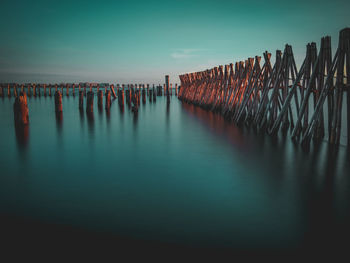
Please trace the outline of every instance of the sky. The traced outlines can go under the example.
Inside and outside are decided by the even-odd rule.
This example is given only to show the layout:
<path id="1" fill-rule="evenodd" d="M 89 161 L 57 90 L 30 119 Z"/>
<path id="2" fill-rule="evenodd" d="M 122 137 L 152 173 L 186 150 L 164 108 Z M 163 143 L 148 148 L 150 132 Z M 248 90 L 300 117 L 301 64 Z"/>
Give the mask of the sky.
<path id="1" fill-rule="evenodd" d="M 178 75 L 187 72 L 200 71 L 220 65 L 232 63 L 262 54 L 266 50 L 274 54 L 277 49 L 283 50 L 286 43 L 292 45 L 296 62 L 300 65 L 305 55 L 307 42 L 315 42 L 319 45 L 321 37 L 328 35 L 332 37 L 333 50 L 338 43 L 338 34 L 341 29 L 350 26 L 350 1 L 339 0 L 299 1 L 252 0 L 226 1 L 189 0 L 109 1 L 102 0 L 98 1 L 73 1 L 1 0 L 0 45 L 0 82 L 45 82 L 49 83 L 74 82 L 147 83 L 153 84 L 164 83 L 164 75 L 170 75 L 170 82 L 179 83 Z"/>

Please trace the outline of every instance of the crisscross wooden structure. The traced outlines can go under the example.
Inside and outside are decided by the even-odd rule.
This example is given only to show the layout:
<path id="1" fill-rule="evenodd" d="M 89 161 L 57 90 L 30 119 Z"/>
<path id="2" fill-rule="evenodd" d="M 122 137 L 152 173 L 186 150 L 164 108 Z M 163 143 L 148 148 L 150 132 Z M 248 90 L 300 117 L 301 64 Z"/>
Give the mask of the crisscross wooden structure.
<path id="1" fill-rule="evenodd" d="M 305 58 L 298 71 L 291 46 L 286 44 L 284 51 L 277 50 L 274 65 L 271 64 L 271 54 L 266 51 L 263 55 L 263 63 L 260 56 L 228 65 L 215 67 L 204 71 L 184 74 L 179 76 L 181 83 L 181 88 L 178 96 L 180 100 L 200 106 L 209 110 L 218 112 L 230 120 L 238 124 L 244 123 L 265 131 L 269 134 L 275 134 L 281 131 L 285 132 L 290 131 L 293 139 L 300 138 L 303 143 L 308 143 L 311 138 L 322 139 L 327 134 L 330 143 L 339 144 L 342 130 L 343 98 L 346 92 L 346 103 L 345 118 L 347 122 L 347 142 L 350 146 L 350 28 L 346 28 L 340 31 L 338 46 L 335 54 L 332 59 L 331 38 L 327 36 L 322 38 L 318 53 L 315 42 L 307 44 Z"/>

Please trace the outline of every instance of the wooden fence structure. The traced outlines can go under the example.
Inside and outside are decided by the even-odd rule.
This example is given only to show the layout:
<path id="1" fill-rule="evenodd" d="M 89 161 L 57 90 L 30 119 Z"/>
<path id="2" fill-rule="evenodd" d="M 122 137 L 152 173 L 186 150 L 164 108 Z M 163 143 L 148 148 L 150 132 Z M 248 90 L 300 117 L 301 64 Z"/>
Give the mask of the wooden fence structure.
<path id="1" fill-rule="evenodd" d="M 182 101 L 193 104 L 224 115 L 228 119 L 237 124 L 245 124 L 267 132 L 269 134 L 275 134 L 281 131 L 286 132 L 290 130 L 292 139 L 301 139 L 302 143 L 308 144 L 312 138 L 321 140 L 327 134 L 330 143 L 339 144 L 342 129 L 341 125 L 343 117 L 343 96 L 346 91 L 346 102 L 345 119 L 347 123 L 347 144 L 350 145 L 350 28 L 345 28 L 339 32 L 339 42 L 334 57 L 332 57 L 331 38 L 327 36 L 322 38 L 318 53 L 315 42 L 307 44 L 305 58 L 299 70 L 295 62 L 292 47 L 287 44 L 283 52 L 277 49 L 274 66 L 271 62 L 271 54 L 266 51 L 263 55 L 263 62 L 259 56 L 228 65 L 215 67 L 204 71 L 184 74 L 179 76 L 181 83 L 181 87 L 178 97 Z"/>

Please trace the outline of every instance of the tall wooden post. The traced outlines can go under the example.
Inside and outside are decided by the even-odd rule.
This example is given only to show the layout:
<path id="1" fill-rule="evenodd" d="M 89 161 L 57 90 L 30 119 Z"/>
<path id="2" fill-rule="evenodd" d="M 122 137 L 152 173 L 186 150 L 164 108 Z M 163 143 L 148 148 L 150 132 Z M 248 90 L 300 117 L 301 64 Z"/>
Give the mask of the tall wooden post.
<path id="1" fill-rule="evenodd" d="M 40 88 L 41 86 L 42 85 L 38 84 L 37 89 L 37 94 L 40 98 L 41 96 Z"/>
<path id="2" fill-rule="evenodd" d="M 93 107 L 94 93 L 91 91 L 90 90 L 87 94 L 86 106 L 86 110 L 88 113 L 92 113 L 93 111 Z"/>
<path id="3" fill-rule="evenodd" d="M 117 98 L 114 88 L 114 87 L 113 83 L 111 86 L 110 84 L 110 89 L 112 93 L 114 99 Z M 118 83 L 118 87 L 119 89 L 119 85 Z"/>
<path id="4" fill-rule="evenodd" d="M 98 100 L 98 105 L 99 109 L 102 109 L 103 105 L 103 94 L 102 90 L 98 90 L 97 94 Z"/>
<path id="5" fill-rule="evenodd" d="M 111 105 L 111 91 L 109 90 L 107 90 L 105 94 L 105 100 L 106 98 L 105 102 L 105 106 L 106 110 L 109 110 Z"/>
<path id="6" fill-rule="evenodd" d="M 83 107 L 84 103 L 84 93 L 81 89 L 79 92 L 79 109 L 82 110 L 83 110 L 84 106 Z"/>
<path id="7" fill-rule="evenodd" d="M 62 112 L 63 111 L 62 104 L 62 95 L 60 91 L 56 91 L 58 92 L 55 92 L 55 109 L 56 113 Z"/>
<path id="8" fill-rule="evenodd" d="M 28 92 L 27 96 L 30 97 L 31 95 L 31 86 L 30 82 L 27 86 L 27 94 Z"/>
<path id="9" fill-rule="evenodd" d="M 29 124 L 29 112 L 27 102 L 27 98 L 26 93 L 22 92 L 21 92 L 19 96 L 16 97 L 14 104 L 14 115 L 15 125 L 18 126 L 24 126 Z"/>

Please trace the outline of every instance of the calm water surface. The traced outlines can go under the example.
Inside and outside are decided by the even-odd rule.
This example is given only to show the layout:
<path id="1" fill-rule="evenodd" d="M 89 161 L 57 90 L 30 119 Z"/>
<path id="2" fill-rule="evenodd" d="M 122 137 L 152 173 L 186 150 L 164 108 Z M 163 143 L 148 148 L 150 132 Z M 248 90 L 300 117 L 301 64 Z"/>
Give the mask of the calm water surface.
<path id="1" fill-rule="evenodd" d="M 141 104 L 138 115 L 134 115 L 126 106 L 123 113 L 114 100 L 109 114 L 104 110 L 98 110 L 95 97 L 93 118 L 78 110 L 78 97 L 63 97 L 63 120 L 57 119 L 54 110 L 54 98 L 43 96 L 39 98 L 29 98 L 30 124 L 28 131 L 15 131 L 13 116 L 13 98 L 0 98 L 0 168 L 0 215 L 11 215 L 54 224 L 66 225 L 97 232 L 105 232 L 137 239 L 150 240 L 195 246 L 258 248 L 273 248 L 296 247 L 320 237 L 336 237 L 348 229 L 350 201 L 350 163 L 349 153 L 344 146 L 335 151 L 323 143 L 307 152 L 288 138 L 273 138 L 240 128 L 226 122 L 219 116 L 187 104 L 183 104 L 173 95 L 170 106 L 166 106 L 166 98 L 158 97 L 156 103 Z"/>

